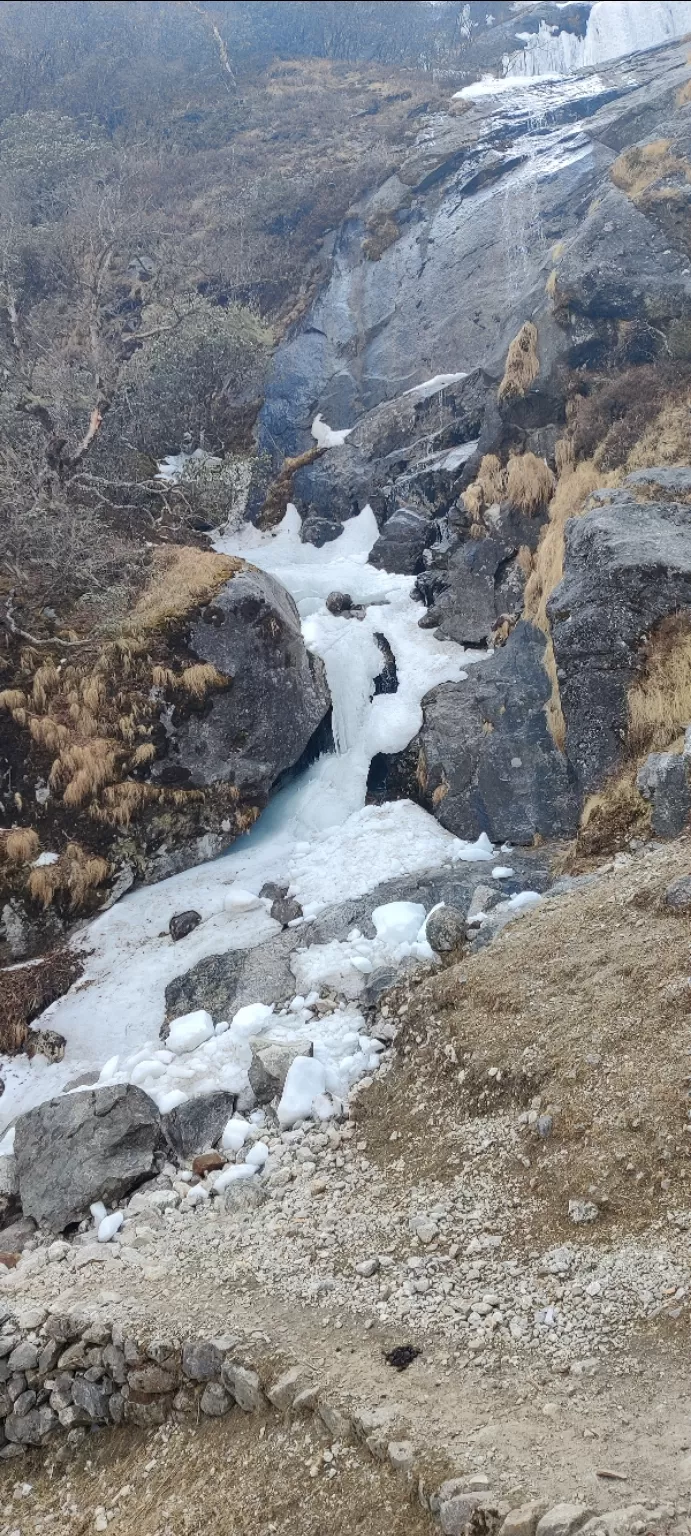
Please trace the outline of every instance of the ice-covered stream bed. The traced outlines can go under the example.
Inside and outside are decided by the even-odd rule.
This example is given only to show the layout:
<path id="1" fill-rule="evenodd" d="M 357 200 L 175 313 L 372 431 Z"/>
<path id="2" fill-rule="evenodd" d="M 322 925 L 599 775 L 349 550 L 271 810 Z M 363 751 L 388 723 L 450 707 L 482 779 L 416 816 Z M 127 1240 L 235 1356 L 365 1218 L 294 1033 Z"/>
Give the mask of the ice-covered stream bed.
<path id="1" fill-rule="evenodd" d="M 247 1085 L 248 1033 L 310 1040 L 321 1067 L 324 1091 L 341 1096 L 376 1060 L 355 1001 L 323 1014 L 313 1008 L 321 986 L 348 994 L 347 976 L 413 955 L 432 956 L 423 933 L 425 910 L 405 902 L 398 912 L 384 910 L 375 939 L 353 932 L 342 942 L 302 951 L 294 962 L 296 996 L 282 1013 L 268 1011 L 268 999 L 258 995 L 254 1014 L 206 1022 L 195 1048 L 172 1049 L 160 1039 L 167 984 L 209 955 L 253 948 L 281 932 L 259 892 L 267 880 L 288 884 L 308 920 L 330 906 L 375 889 L 383 881 L 468 860 L 491 861 L 493 852 L 486 838 L 471 846 L 450 835 L 424 811 L 407 800 L 379 806 L 365 804 L 368 768 L 375 753 L 402 750 L 421 725 L 421 697 L 439 682 L 460 678 L 480 657 L 417 627 L 421 609 L 411 596 L 412 579 L 370 567 L 366 559 L 379 531 L 369 507 L 349 522 L 338 539 L 320 549 L 300 542 L 298 513 L 291 507 L 276 532 L 263 534 L 250 527 L 217 539 L 218 549 L 239 554 L 272 573 L 288 588 L 299 607 L 306 644 L 324 659 L 333 701 L 335 753 L 323 756 L 275 797 L 252 833 L 221 858 L 132 893 L 77 932 L 74 941 L 88 952 L 83 977 L 39 1020 L 68 1041 L 63 1062 L 49 1064 L 42 1056 L 6 1058 L 0 1066 L 6 1089 L 0 1101 L 0 1131 L 11 1125 L 18 1113 L 63 1090 L 81 1076 L 102 1073 L 101 1081 L 137 1081 L 164 1109 L 216 1086 L 239 1092 Z M 382 669 L 382 652 L 374 636 L 384 635 L 396 659 L 397 692 L 374 695 L 374 679 Z M 203 921 L 181 944 L 174 944 L 167 929 L 172 914 L 193 907 Z M 332 615 L 325 600 L 333 589 L 348 593 L 360 616 Z"/>

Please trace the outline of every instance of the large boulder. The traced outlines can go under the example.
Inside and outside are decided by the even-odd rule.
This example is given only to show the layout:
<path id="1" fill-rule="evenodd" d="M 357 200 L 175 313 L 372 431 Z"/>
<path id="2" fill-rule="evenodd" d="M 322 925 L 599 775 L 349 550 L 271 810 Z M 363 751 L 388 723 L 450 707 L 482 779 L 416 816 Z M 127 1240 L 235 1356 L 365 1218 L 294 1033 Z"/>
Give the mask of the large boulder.
<path id="1" fill-rule="evenodd" d="M 473 667 L 465 681 L 442 684 L 424 697 L 422 729 L 405 754 L 414 762 L 422 803 L 451 833 L 473 841 L 484 831 L 493 842 L 531 843 L 536 834 L 547 837 L 571 835 L 577 826 L 579 804 L 576 786 L 567 762 L 549 732 L 545 708 L 550 695 L 550 683 L 544 666 L 545 636 L 533 625 L 520 621 L 505 647 L 497 651 L 488 661 Z"/>
<path id="2" fill-rule="evenodd" d="M 87 1215 L 91 1204 L 99 1200 L 112 1206 L 153 1172 L 155 1154 L 161 1143 L 161 1125 L 155 1102 L 137 1086 L 123 1084 L 71 1094 L 48 1101 L 20 1116 L 16 1124 L 15 1147 L 20 1194 L 24 1215 L 53 1230 L 60 1231 Z"/>
<path id="3" fill-rule="evenodd" d="M 330 710 L 330 698 L 322 661 L 307 651 L 301 631 L 299 614 L 293 599 L 274 577 L 249 566 L 238 572 L 192 626 L 189 643 L 196 656 L 233 680 L 228 690 L 214 694 L 207 708 L 174 725 L 167 763 L 174 761 L 183 771 L 189 788 L 229 782 L 262 804 L 281 773 L 297 763 Z"/>
<path id="4" fill-rule="evenodd" d="M 450 639 L 464 646 L 479 646 L 489 641 L 498 621 L 504 616 L 516 616 L 522 611 L 525 575 L 517 559 L 522 547 L 532 550 L 536 547 L 544 520 L 543 516 L 529 517 L 507 503 L 493 509 L 488 518 L 490 533 L 481 539 L 451 540 L 446 546 L 432 552 L 427 570 L 418 577 L 414 593 L 425 602 L 428 610 L 421 621 L 424 627 L 437 628 L 439 638 Z"/>
<path id="5" fill-rule="evenodd" d="M 434 542 L 437 532 L 436 525 L 421 513 L 414 510 L 398 508 L 385 524 L 381 534 L 369 554 L 369 563 L 378 568 L 392 573 L 416 575 L 422 570 L 424 551 Z"/>
<path id="6" fill-rule="evenodd" d="M 643 667 L 642 643 L 664 618 L 691 606 L 691 509 L 681 503 L 635 499 L 636 481 L 614 492 L 600 494 L 600 505 L 567 525 L 563 579 L 548 602 L 566 731 L 566 751 L 582 792 L 595 789 L 621 761 L 628 731 L 628 691 Z"/>

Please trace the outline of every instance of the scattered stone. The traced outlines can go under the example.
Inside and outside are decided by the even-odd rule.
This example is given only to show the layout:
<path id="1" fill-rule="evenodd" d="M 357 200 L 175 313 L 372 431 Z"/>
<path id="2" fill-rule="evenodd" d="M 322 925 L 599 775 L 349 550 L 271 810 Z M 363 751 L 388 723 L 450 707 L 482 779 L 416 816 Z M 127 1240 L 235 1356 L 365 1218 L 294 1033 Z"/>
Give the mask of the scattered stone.
<path id="1" fill-rule="evenodd" d="M 378 1258 L 374 1257 L 360 1262 L 355 1265 L 355 1272 L 359 1275 L 365 1278 L 370 1278 L 376 1274 L 380 1267 Z"/>
<path id="2" fill-rule="evenodd" d="M 428 942 L 437 953 L 449 953 L 459 949 L 464 945 L 466 934 L 466 919 L 459 909 L 443 904 L 427 918 L 425 929 Z"/>
<path id="3" fill-rule="evenodd" d="M 227 1414 L 233 1406 L 233 1401 L 220 1383 L 210 1381 L 205 1387 L 200 1400 L 200 1409 L 203 1414 L 213 1417 L 221 1417 Z"/>
<path id="4" fill-rule="evenodd" d="M 333 1440 L 347 1441 L 351 1432 L 351 1421 L 347 1414 L 336 1404 L 328 1399 L 320 1398 L 318 1406 L 319 1416 Z"/>
<path id="5" fill-rule="evenodd" d="M 230 1393 L 240 1408 L 245 1412 L 256 1412 L 264 1405 L 264 1396 L 259 1376 L 255 1371 L 235 1364 L 230 1361 L 225 1361 L 221 1373 L 221 1379 L 224 1386 Z"/>
<path id="6" fill-rule="evenodd" d="M 285 926 L 303 916 L 303 908 L 295 898 L 279 897 L 273 901 L 270 911 L 271 918 Z"/>
<path id="7" fill-rule="evenodd" d="M 225 1158 L 217 1151 L 213 1150 L 194 1157 L 192 1164 L 192 1173 L 200 1178 L 204 1178 L 206 1174 L 223 1169 L 225 1166 Z"/>
<path id="8" fill-rule="evenodd" d="M 472 1520 L 474 1526 L 484 1529 L 491 1528 L 491 1516 L 498 1516 L 496 1502 L 489 1494 L 468 1492 L 455 1495 L 441 1504 L 439 1515 L 443 1536 L 465 1536 L 466 1528 Z M 477 1518 L 480 1514 L 484 1517 L 480 1522 Z"/>
<path id="9" fill-rule="evenodd" d="M 198 1341 L 185 1344 L 182 1353 L 182 1372 L 190 1380 L 202 1382 L 210 1381 L 219 1377 L 223 1363 L 223 1357 L 220 1351 L 214 1344 L 204 1341 Z"/>
<path id="10" fill-rule="evenodd" d="M 170 920 L 169 930 L 172 939 L 175 943 L 188 936 L 202 921 L 201 914 L 194 909 L 190 909 L 173 915 Z"/>
<path id="11" fill-rule="evenodd" d="M 267 1397 L 278 1412 L 286 1412 L 293 1406 L 296 1396 L 307 1384 L 305 1373 L 298 1367 L 293 1367 L 280 1376 L 276 1382 L 267 1390 Z"/>
<path id="12" fill-rule="evenodd" d="M 686 876 L 672 883 L 665 892 L 665 901 L 666 905 L 677 911 L 685 911 L 691 907 L 691 876 Z"/>
<path id="13" fill-rule="evenodd" d="M 227 1122 L 235 1110 L 237 1096 L 225 1090 L 219 1089 L 189 1099 L 162 1117 L 162 1127 L 167 1140 L 179 1157 L 187 1158 L 210 1149 L 220 1138 Z"/>
<path id="14" fill-rule="evenodd" d="M 546 1503 L 534 1501 L 524 1504 L 513 1510 L 507 1515 L 501 1528 L 500 1536 L 535 1536 L 537 1524 L 546 1511 Z"/>
<path id="15" fill-rule="evenodd" d="M 586 1506 L 573 1503 L 564 1503 L 553 1507 L 541 1517 L 537 1524 L 536 1531 L 536 1536 L 572 1536 L 593 1516 L 594 1511 Z"/>
<path id="16" fill-rule="evenodd" d="M 410 1441 L 391 1441 L 388 1445 L 388 1458 L 394 1470 L 406 1473 L 412 1472 L 414 1457 L 414 1447 Z"/>
<path id="17" fill-rule="evenodd" d="M 333 591 L 326 598 L 326 607 L 329 613 L 335 616 L 339 616 L 353 607 L 352 598 L 349 594 Z"/>
<path id="18" fill-rule="evenodd" d="M 568 1212 L 570 1220 L 576 1224 L 588 1224 L 593 1222 L 598 1219 L 599 1213 L 599 1208 L 594 1202 L 575 1199 L 569 1199 Z"/>

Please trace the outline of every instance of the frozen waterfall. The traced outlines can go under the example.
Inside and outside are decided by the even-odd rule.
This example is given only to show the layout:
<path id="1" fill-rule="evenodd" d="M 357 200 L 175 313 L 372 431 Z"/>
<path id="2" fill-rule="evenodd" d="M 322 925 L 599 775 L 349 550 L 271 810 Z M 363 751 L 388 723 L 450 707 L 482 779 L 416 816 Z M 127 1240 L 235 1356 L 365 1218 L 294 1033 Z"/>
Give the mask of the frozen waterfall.
<path id="1" fill-rule="evenodd" d="M 607 61 L 652 48 L 684 36 L 691 31 L 691 4 L 683 0 L 651 0 L 650 4 L 637 0 L 599 0 L 591 9 L 585 37 L 578 37 L 567 31 L 555 31 L 542 21 L 538 34 L 524 34 L 527 47 L 506 60 L 506 73 L 511 76 L 566 75 L 580 68 L 599 65 Z"/>

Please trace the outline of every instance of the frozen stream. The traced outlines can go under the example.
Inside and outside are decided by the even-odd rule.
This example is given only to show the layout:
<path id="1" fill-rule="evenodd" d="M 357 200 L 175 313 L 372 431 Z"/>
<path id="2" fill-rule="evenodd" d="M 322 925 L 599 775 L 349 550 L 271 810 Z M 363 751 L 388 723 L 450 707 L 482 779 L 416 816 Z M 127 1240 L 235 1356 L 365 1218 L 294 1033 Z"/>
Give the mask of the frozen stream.
<path id="1" fill-rule="evenodd" d="M 466 665 L 479 659 L 417 627 L 421 609 L 410 596 L 413 579 L 376 570 L 366 560 L 379 529 L 369 507 L 348 523 L 340 537 L 320 550 L 300 542 L 298 513 L 291 508 L 274 534 L 261 534 L 251 527 L 217 540 L 218 549 L 239 554 L 276 576 L 292 594 L 300 612 L 306 644 L 323 658 L 332 695 L 336 754 L 325 755 L 275 797 L 252 833 L 219 859 L 130 894 L 77 933 L 74 941 L 90 951 L 82 979 L 43 1015 L 41 1025 L 58 1030 L 68 1040 L 64 1062 L 50 1065 L 41 1056 L 6 1058 L 0 1067 L 6 1086 L 0 1104 L 0 1131 L 23 1110 L 62 1090 L 80 1076 L 107 1067 L 103 1080 L 136 1080 L 166 1108 L 186 1095 L 222 1085 L 236 1092 L 246 1080 L 247 1032 L 310 1036 L 326 1065 L 326 1087 L 342 1093 L 371 1062 L 358 1037 L 363 1021 L 354 1006 L 319 1020 L 300 997 L 286 1016 L 260 1016 L 210 1033 L 196 1050 L 175 1056 L 161 1046 L 159 1031 L 165 1015 L 165 985 L 206 956 L 255 946 L 281 931 L 257 896 L 265 881 L 278 880 L 290 886 L 308 918 L 332 904 L 370 891 L 381 881 L 464 859 L 489 859 L 490 845 L 464 845 L 410 801 L 376 807 L 365 805 L 368 768 L 374 753 L 402 750 L 421 725 L 421 696 L 438 683 L 463 677 Z M 410 953 L 425 912 L 415 909 L 383 923 L 379 940 L 354 939 L 322 957 L 327 980 L 337 966 L 365 971 L 377 962 Z M 398 692 L 374 696 L 373 681 L 384 665 L 375 634 L 384 634 L 396 658 Z M 204 921 L 181 944 L 174 945 L 167 932 L 171 915 L 192 906 Z M 335 617 L 326 610 L 325 599 L 336 588 L 364 607 L 363 617 Z M 315 951 L 311 966 L 315 995 L 319 985 L 319 957 Z"/>

